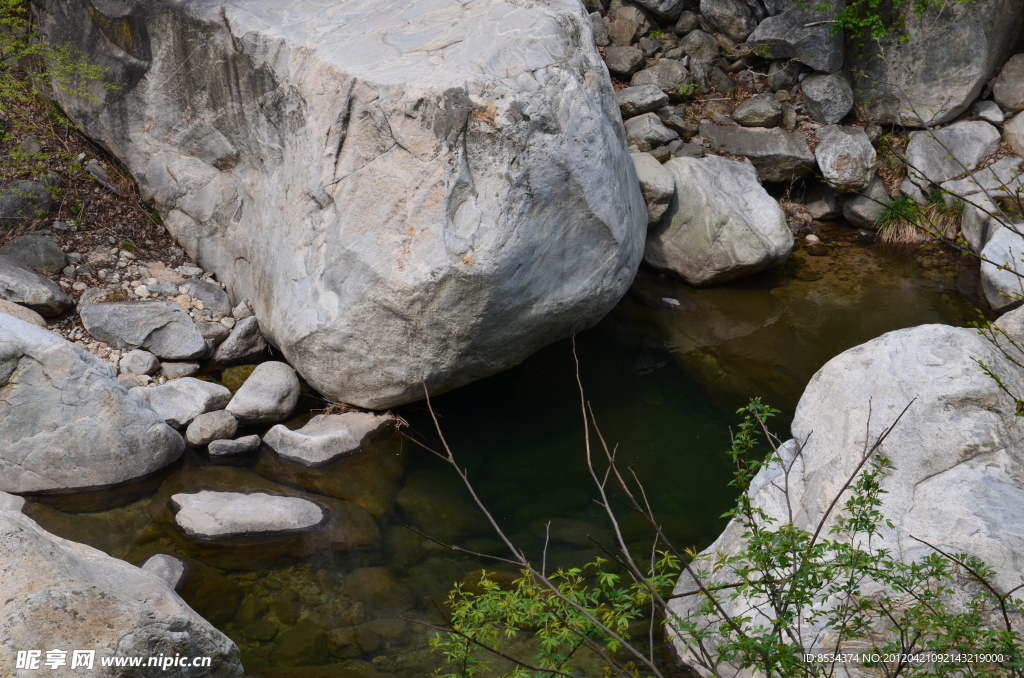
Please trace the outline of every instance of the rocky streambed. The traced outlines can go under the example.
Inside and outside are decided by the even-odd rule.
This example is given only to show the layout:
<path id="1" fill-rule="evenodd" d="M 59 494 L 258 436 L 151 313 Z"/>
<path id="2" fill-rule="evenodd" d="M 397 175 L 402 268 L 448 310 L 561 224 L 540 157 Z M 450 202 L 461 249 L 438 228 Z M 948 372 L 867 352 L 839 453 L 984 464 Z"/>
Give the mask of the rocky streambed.
<path id="1" fill-rule="evenodd" d="M 781 408 L 796 437 L 825 426 L 828 442 L 804 460 L 797 489 L 807 521 L 857 437 L 865 398 L 878 400 L 881 415 L 916 397 L 921 416 L 889 449 L 913 481 L 890 487 L 898 544 L 914 528 L 953 548 L 979 548 L 1011 586 L 1021 567 L 998 546 L 1019 493 L 1020 428 L 1012 397 L 978 372 L 977 355 L 1019 384 L 1014 366 L 965 326 L 982 306 L 991 317 L 1016 305 L 1017 278 L 998 267 L 1018 258 L 1012 223 L 1018 219 L 1024 92 L 1017 0 L 987 0 L 969 15 L 959 5 L 908 19 L 909 39 L 885 43 L 893 84 L 852 76 L 877 64 L 830 28 L 835 12 L 750 0 L 507 3 L 500 0 L 379 5 L 208 1 L 103 5 L 77 0 L 36 5 L 46 38 L 79 46 L 117 85 L 90 98 L 56 97 L 86 136 L 36 138 L 0 110 L 5 155 L 37 163 L 0 189 L 0 303 L 0 655 L 0 670 L 22 649 L 84 645 L 103 653 L 212 657 L 213 666 L 165 674 L 286 678 L 419 676 L 439 666 L 420 624 L 444 622 L 435 604 L 486 566 L 507 582 L 514 571 L 446 549 L 419 533 L 487 555 L 502 549 L 456 479 L 405 436 L 433 444 L 432 421 L 419 400 L 429 387 L 447 437 L 514 543 L 536 556 L 551 520 L 549 565 L 579 565 L 610 539 L 582 466 L 571 334 L 597 418 L 646 485 L 658 519 L 678 544 L 727 552 L 740 546 L 720 517 L 731 501 L 723 451 L 735 408 L 756 395 Z M 980 267 L 921 237 L 903 252 L 882 246 L 894 203 L 950 213 L 964 203 L 945 240 L 993 262 Z M 646 549 L 653 537 L 641 522 L 622 517 L 627 542 Z M 945 516 L 983 536 L 976 542 L 936 534 Z M 597 659 L 577 656 L 581 675 L 602 675 Z M 1010 338 L 1020 337 L 1019 310 L 1001 320 Z M 659 644 L 666 666 L 693 662 Z M 944 34 L 941 60 L 928 50 Z M 532 652 L 527 636 L 513 650 Z"/>

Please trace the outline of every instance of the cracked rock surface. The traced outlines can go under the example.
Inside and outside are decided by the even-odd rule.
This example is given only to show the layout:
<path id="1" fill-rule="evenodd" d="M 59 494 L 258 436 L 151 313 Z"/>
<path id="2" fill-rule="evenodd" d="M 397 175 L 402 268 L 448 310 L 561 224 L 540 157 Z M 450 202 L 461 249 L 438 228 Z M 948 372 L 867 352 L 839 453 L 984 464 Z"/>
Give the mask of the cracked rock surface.
<path id="1" fill-rule="evenodd" d="M 107 487 L 148 476 L 178 459 L 184 448 L 184 441 L 145 402 L 118 385 L 113 369 L 97 357 L 46 330 L 0 312 L 0 491 L 20 493 L 74 490 Z"/>

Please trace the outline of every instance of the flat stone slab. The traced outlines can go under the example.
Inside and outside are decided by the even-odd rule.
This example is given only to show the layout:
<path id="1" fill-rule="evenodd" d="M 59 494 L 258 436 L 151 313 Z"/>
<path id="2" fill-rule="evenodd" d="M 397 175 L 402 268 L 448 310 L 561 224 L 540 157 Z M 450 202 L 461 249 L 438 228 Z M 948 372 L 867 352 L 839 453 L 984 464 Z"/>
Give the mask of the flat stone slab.
<path id="1" fill-rule="evenodd" d="M 275 425 L 264 437 L 264 442 L 283 459 L 308 466 L 321 466 L 339 458 L 357 453 L 362 447 L 364 440 L 372 433 L 391 421 L 391 417 L 365 412 L 347 412 L 342 414 L 319 415 L 314 417 L 303 427 L 293 431 L 282 425 Z"/>
<path id="2" fill-rule="evenodd" d="M 261 442 L 259 435 L 249 435 L 244 437 L 232 440 L 216 440 L 209 443 L 208 448 L 208 452 L 211 457 L 221 457 L 232 456 L 252 452 L 260 448 Z"/>
<path id="3" fill-rule="evenodd" d="M 84 326 L 91 336 L 116 348 L 129 349 L 144 348 L 163 360 L 186 360 L 199 357 L 208 350 L 206 341 L 188 314 L 176 301 L 133 301 L 85 304 L 80 306 L 80 315 Z"/>
<path id="4" fill-rule="evenodd" d="M 171 497 L 171 505 L 177 511 L 175 521 L 179 528 L 189 537 L 200 540 L 214 540 L 244 537 L 260 537 L 288 535 L 314 531 L 325 521 L 325 514 L 317 504 L 301 498 L 277 496 L 263 493 L 246 494 L 229 492 L 202 491 L 194 494 L 176 494 Z"/>

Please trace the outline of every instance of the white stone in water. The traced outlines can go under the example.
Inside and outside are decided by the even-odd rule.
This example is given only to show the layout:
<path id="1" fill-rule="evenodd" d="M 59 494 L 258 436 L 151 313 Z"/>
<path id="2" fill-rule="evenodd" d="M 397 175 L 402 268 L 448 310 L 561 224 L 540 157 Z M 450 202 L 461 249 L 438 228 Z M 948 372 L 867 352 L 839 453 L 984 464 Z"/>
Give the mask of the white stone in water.
<path id="1" fill-rule="evenodd" d="M 187 536 L 203 540 L 281 535 L 306 532 L 316 529 L 324 520 L 323 510 L 315 503 L 301 498 L 277 496 L 264 493 L 247 494 L 227 492 L 202 491 L 194 494 L 176 494 L 171 497 L 171 505 L 176 511 L 175 522 Z"/>
<path id="2" fill-rule="evenodd" d="M 359 451 L 366 437 L 392 420 L 389 416 L 363 412 L 347 412 L 341 414 L 319 415 L 314 417 L 303 427 L 293 431 L 282 425 L 275 425 L 264 437 L 263 442 L 285 460 L 309 466 L 319 466 Z"/>

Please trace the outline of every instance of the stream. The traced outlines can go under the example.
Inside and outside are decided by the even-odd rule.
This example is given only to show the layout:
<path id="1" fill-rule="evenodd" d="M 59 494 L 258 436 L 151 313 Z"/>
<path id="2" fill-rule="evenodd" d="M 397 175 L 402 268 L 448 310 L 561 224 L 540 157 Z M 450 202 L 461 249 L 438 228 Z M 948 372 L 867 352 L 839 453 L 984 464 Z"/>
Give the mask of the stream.
<path id="1" fill-rule="evenodd" d="M 546 521 L 553 521 L 547 568 L 581 565 L 602 553 L 589 538 L 607 539 L 608 523 L 597 505 L 585 462 L 581 408 L 573 354 L 575 345 L 584 392 L 604 436 L 616 449 L 621 467 L 633 469 L 676 547 L 704 548 L 719 535 L 732 500 L 725 454 L 738 409 L 753 395 L 781 410 L 776 429 L 784 437 L 799 396 L 813 373 L 835 354 L 892 330 L 927 323 L 964 325 L 977 317 L 977 265 L 929 244 L 910 255 L 856 242 L 853 229 L 825 229 L 826 254 L 798 247 L 785 267 L 724 286 L 698 290 L 643 267 L 628 295 L 595 328 L 542 349 L 518 367 L 431 399 L 446 439 L 481 497 L 514 543 L 533 557 L 541 553 Z M 411 524 L 443 541 L 480 553 L 501 554 L 503 549 L 446 464 L 397 434 L 378 441 L 362 458 L 313 478 L 289 472 L 266 451 L 227 465 L 193 450 L 168 473 L 138 486 L 91 496 L 30 501 L 25 511 L 51 532 L 138 564 L 157 552 L 186 559 L 192 572 L 180 595 L 240 646 L 245 671 L 273 678 L 375 678 L 428 675 L 443 662 L 427 645 L 430 629 L 398 619 L 399 615 L 438 624 L 440 606 L 455 581 L 472 585 L 482 566 L 510 580 L 514 570 L 428 542 L 407 527 Z M 379 549 L 331 550 L 294 539 L 278 547 L 217 547 L 191 543 L 176 530 L 166 501 L 181 491 L 282 489 L 298 497 L 342 496 L 341 486 L 355 478 L 366 495 L 358 501 L 374 513 L 381 536 Z M 440 443 L 424 402 L 394 410 L 408 425 L 407 434 L 436 449 Z M 625 540 L 640 548 L 650 544 L 651 533 L 639 520 L 623 515 Z M 308 390 L 290 427 L 298 427 L 325 404 Z M 232 388 L 246 367 L 205 374 Z M 594 657 L 579 657 L 580 676 L 603 676 Z M 528 638 L 519 638 L 510 647 L 531 656 Z"/>

